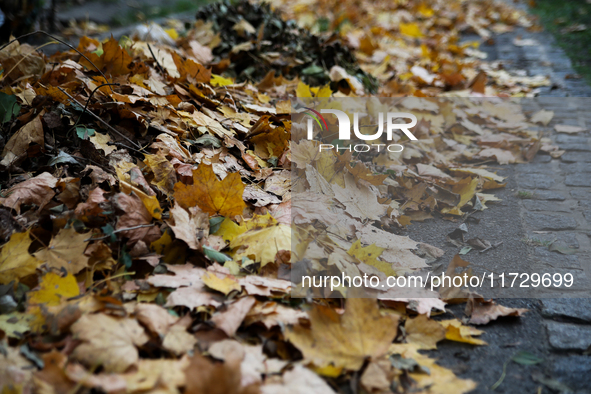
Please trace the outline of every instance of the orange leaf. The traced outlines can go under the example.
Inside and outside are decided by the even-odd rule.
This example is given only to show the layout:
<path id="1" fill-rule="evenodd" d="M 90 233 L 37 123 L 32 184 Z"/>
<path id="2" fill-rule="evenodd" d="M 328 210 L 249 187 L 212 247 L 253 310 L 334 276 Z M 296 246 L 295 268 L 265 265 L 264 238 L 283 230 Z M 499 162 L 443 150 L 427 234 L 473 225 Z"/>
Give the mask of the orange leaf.
<path id="1" fill-rule="evenodd" d="M 196 62 L 191 59 L 183 60 L 177 53 L 173 52 L 172 54 L 174 61 L 181 76 L 180 80 L 193 79 L 188 82 L 201 82 L 205 83 L 210 81 L 211 77 L 211 70 Z"/>
<path id="2" fill-rule="evenodd" d="M 233 173 L 229 174 L 221 181 L 218 180 L 213 170 L 211 165 L 200 164 L 198 169 L 193 171 L 193 177 L 194 185 L 188 186 L 180 182 L 175 184 L 174 189 L 174 195 L 177 201 L 182 207 L 187 208 L 197 205 L 203 210 L 211 214 L 219 214 L 223 216 L 230 216 L 241 215 L 243 210 L 246 206 L 242 198 L 244 189 L 244 185 L 238 173 Z"/>

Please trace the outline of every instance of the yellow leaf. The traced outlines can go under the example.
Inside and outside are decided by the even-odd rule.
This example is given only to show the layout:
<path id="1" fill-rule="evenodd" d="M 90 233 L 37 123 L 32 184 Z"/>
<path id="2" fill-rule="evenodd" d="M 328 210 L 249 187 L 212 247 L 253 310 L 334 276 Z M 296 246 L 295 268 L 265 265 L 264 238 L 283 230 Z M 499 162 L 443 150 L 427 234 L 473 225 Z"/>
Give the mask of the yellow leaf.
<path id="1" fill-rule="evenodd" d="M 405 324 L 406 338 L 408 342 L 418 345 L 420 349 L 436 349 L 436 343 L 444 339 L 446 335 L 446 330 L 436 321 L 430 319 L 425 315 L 422 314 L 413 319 L 407 319 Z"/>
<path id="2" fill-rule="evenodd" d="M 211 85 L 215 87 L 221 86 L 225 86 L 234 84 L 234 81 L 230 79 L 222 77 L 222 76 L 214 74 L 212 74 L 210 82 Z"/>
<path id="3" fill-rule="evenodd" d="M 392 264 L 377 259 L 386 248 L 381 248 L 373 244 L 366 247 L 362 247 L 360 240 L 357 240 L 351 247 L 347 253 L 350 255 L 355 257 L 364 263 L 372 266 L 376 268 L 385 274 L 389 276 L 397 276 L 396 271 L 392 268 Z"/>
<path id="4" fill-rule="evenodd" d="M 423 37 L 423 35 L 419 27 L 416 23 L 407 23 L 401 22 L 399 26 L 400 32 L 401 34 L 414 38 L 419 38 Z"/>
<path id="5" fill-rule="evenodd" d="M 360 298 L 349 298 L 346 302 L 345 312 L 341 316 L 332 309 L 324 306 L 316 306 L 310 313 L 311 328 L 298 325 L 286 331 L 286 336 L 289 341 L 302 352 L 306 361 L 314 363 L 317 367 L 325 367 L 331 363 L 337 368 L 341 367 L 351 370 L 358 370 L 363 364 L 367 357 L 376 358 L 386 353 L 398 330 L 398 317 L 390 315 L 382 316 L 376 300 Z"/>
<path id="6" fill-rule="evenodd" d="M 35 257 L 46 263 L 49 268 L 64 269 L 70 273 L 76 274 L 87 267 L 88 257 L 84 255 L 87 244 L 85 241 L 89 237 L 89 233 L 83 234 L 78 233 L 71 227 L 69 228 L 60 230 L 58 234 L 51 240 L 49 247 L 42 249 L 35 253 Z"/>
<path id="7" fill-rule="evenodd" d="M 72 274 L 62 277 L 58 274 L 51 272 L 44 275 L 39 285 L 40 289 L 29 292 L 29 304 L 44 304 L 48 306 L 54 306 L 59 305 L 62 300 L 65 299 L 77 296 L 80 294 L 78 285 L 75 278 Z"/>
<path id="8" fill-rule="evenodd" d="M 234 261 L 241 261 L 243 257 L 251 258 L 256 262 L 260 262 L 262 267 L 269 263 L 274 263 L 277 252 L 284 250 L 291 251 L 291 227 L 283 224 L 277 224 L 258 230 L 251 230 L 237 236 L 230 244 L 231 249 L 242 247 L 234 253 Z"/>
<path id="9" fill-rule="evenodd" d="M 108 134 L 101 134 L 96 131 L 95 135 L 89 137 L 89 139 L 95 147 L 97 149 L 102 149 L 107 156 L 118 148 L 113 145 L 107 145 L 112 140 Z"/>
<path id="10" fill-rule="evenodd" d="M 418 8 L 417 11 L 421 16 L 428 18 L 428 17 L 432 17 L 434 14 L 434 10 L 424 3 L 421 3 Z"/>
<path id="11" fill-rule="evenodd" d="M 29 235 L 29 231 L 22 233 L 13 233 L 8 242 L 2 248 L 0 252 L 0 284 L 7 284 L 14 280 L 16 281 L 28 275 L 34 274 L 37 268 L 42 262 L 33 256 L 29 254 L 28 249 L 31 244 Z"/>
<path id="12" fill-rule="evenodd" d="M 179 204 L 185 208 L 193 207 L 197 205 L 204 211 L 210 214 L 219 214 L 223 216 L 231 216 L 241 215 L 246 205 L 242 198 L 244 190 L 244 185 L 239 174 L 235 173 L 228 174 L 222 181 L 219 181 L 213 170 L 211 165 L 200 164 L 197 170 L 193 170 L 193 185 L 189 186 L 179 182 L 174 185 L 174 196 Z"/>
<path id="13" fill-rule="evenodd" d="M 174 40 L 176 40 L 179 36 L 177 31 L 173 28 L 168 28 L 170 29 L 164 29 L 165 32 Z"/>
<path id="14" fill-rule="evenodd" d="M 22 338 L 25 333 L 30 330 L 30 323 L 34 318 L 34 316 L 29 314 L 17 312 L 15 312 L 8 314 L 0 315 L 0 330 L 4 331 L 8 337 L 17 338 Z"/>
<path id="15" fill-rule="evenodd" d="M 476 388 L 477 383 L 468 379 L 460 379 L 450 370 L 437 365 L 436 360 L 428 357 L 418 352 L 419 346 L 412 344 L 392 344 L 390 347 L 390 354 L 400 354 L 403 358 L 416 361 L 420 366 L 424 367 L 422 371 L 410 372 L 409 375 L 416 383 L 417 389 L 424 393 L 445 393 L 462 394 L 470 392 Z M 425 374 L 424 369 L 430 371 Z"/>
<path id="16" fill-rule="evenodd" d="M 324 98 L 331 97 L 332 95 L 332 91 L 329 85 L 328 84 L 317 90 L 316 97 L 320 98 Z"/>
<path id="17" fill-rule="evenodd" d="M 222 236 L 225 241 L 230 242 L 237 236 L 248 230 L 244 227 L 240 226 L 230 219 L 229 218 L 225 218 L 220 225 L 218 229 L 213 235 L 218 235 Z"/>
<path id="18" fill-rule="evenodd" d="M 220 278 L 215 274 L 210 272 L 206 272 L 202 278 L 203 283 L 210 288 L 218 291 L 226 295 L 233 291 L 241 291 L 241 285 L 234 279 L 229 276 L 224 276 L 224 278 Z"/>
<path id="19" fill-rule="evenodd" d="M 476 328 L 464 325 L 457 319 L 449 319 L 451 320 L 438 321 L 446 330 L 445 338 L 449 340 L 471 344 L 476 345 L 488 345 L 485 341 L 477 338 L 473 338 L 472 335 L 480 335 L 485 332 Z"/>
<path id="20" fill-rule="evenodd" d="M 304 83 L 300 81 L 297 86 L 296 91 L 296 96 L 299 98 L 313 97 L 312 93 L 309 86 Z"/>

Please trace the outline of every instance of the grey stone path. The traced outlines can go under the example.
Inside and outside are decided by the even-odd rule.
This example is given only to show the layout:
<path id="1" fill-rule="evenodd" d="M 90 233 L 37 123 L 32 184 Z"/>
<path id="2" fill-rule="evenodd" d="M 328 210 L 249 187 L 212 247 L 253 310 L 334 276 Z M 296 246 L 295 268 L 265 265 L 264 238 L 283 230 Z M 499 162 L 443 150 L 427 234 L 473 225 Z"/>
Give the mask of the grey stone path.
<path id="1" fill-rule="evenodd" d="M 570 135 L 547 132 L 546 136 L 567 153 L 555 160 L 547 155 L 538 155 L 532 163 L 516 166 L 515 170 L 519 195 L 531 197 L 520 201 L 519 217 L 529 243 L 534 246 L 530 264 L 545 265 L 555 272 L 579 272 L 581 278 L 591 278 L 591 89 L 583 79 L 564 78 L 576 75 L 568 58 L 549 33 L 531 33 L 521 29 L 511 33 L 496 36 L 494 45 L 483 48 L 489 55 L 489 60 L 501 60 L 506 68 L 526 70 L 530 76 L 542 74 L 550 76 L 553 86 L 540 88 L 540 101 L 545 109 L 555 111 L 555 116 L 551 124 L 569 124 L 586 128 L 586 132 Z M 591 298 L 541 298 L 541 323 L 545 328 L 546 338 L 542 338 L 550 348 L 550 361 L 545 363 L 546 376 L 562 383 L 574 391 L 580 393 L 591 393 Z M 517 36 L 536 40 L 541 45 L 517 47 L 512 40 Z M 551 250 L 553 246 L 567 252 L 571 250 L 575 254 L 564 254 Z M 591 285 L 587 280 L 582 286 L 589 289 Z"/>

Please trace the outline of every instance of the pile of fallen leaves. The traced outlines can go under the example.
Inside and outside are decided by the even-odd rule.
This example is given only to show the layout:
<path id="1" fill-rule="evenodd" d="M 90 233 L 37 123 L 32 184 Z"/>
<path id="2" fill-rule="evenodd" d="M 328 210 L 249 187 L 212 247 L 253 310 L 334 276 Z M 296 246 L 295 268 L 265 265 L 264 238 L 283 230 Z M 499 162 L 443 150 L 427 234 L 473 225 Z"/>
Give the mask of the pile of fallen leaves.
<path id="1" fill-rule="evenodd" d="M 231 29 L 244 39 L 230 49 L 221 37 L 236 37 L 226 26 L 216 32 L 213 22 L 198 21 L 188 30 L 168 29 L 164 39 L 98 41 L 84 36 L 75 50 L 47 56 L 16 40 L 0 50 L 2 89 L 0 96 L 1 147 L 0 216 L 0 379 L 4 392 L 44 392 L 275 393 L 304 392 L 331 393 L 356 384 L 368 392 L 468 392 L 477 383 L 459 378 L 417 350 L 435 348 L 438 341 L 450 340 L 482 345 L 481 331 L 463 323 L 484 324 L 500 316 L 523 314 L 523 310 L 506 308 L 473 295 L 468 303 L 469 320 L 432 320 L 431 312 L 444 310 L 445 300 L 463 298 L 452 290 L 426 298 L 347 299 L 290 299 L 289 267 L 298 261 L 292 250 L 292 216 L 308 231 L 301 245 L 333 252 L 335 261 L 374 275 L 397 274 L 423 267 L 425 259 L 442 257 L 439 249 L 387 233 L 436 214 L 454 219 L 494 198 L 483 192 L 503 186 L 503 178 L 478 165 L 488 162 L 511 163 L 530 159 L 543 144 L 527 128 L 528 122 L 548 123 L 547 114 L 528 119 L 513 109 L 506 114 L 463 111 L 451 119 L 442 104 L 423 98 L 440 94 L 525 93 L 541 81 L 514 76 L 479 59 L 475 46 L 458 44 L 458 27 L 462 23 L 480 33 L 505 29 L 527 20 L 505 8 L 473 9 L 486 2 L 376 2 L 368 6 L 348 0 L 326 10 L 323 2 L 290 3 L 291 12 L 314 27 L 316 15 L 327 15 L 323 22 L 346 38 L 365 73 L 379 80 L 382 95 L 411 95 L 400 104 L 425 113 L 416 133 L 421 140 L 398 156 L 380 155 L 362 160 L 347 154 L 310 156 L 310 145 L 291 142 L 290 97 L 356 97 L 367 90 L 353 69 L 339 62 L 319 64 L 321 51 L 299 59 L 305 48 L 292 50 L 264 41 L 293 25 L 279 20 L 276 12 L 255 18 L 237 13 Z M 330 186 L 335 211 L 323 218 L 292 215 L 291 199 L 292 179 Z M 342 242 L 314 235 L 314 223 L 334 218 Z M 379 212 L 357 211 L 371 206 L 349 205 L 351 190 L 374 200 Z M 310 86 L 294 73 L 313 74 L 324 74 L 320 86 Z M 331 46 L 308 32 L 294 29 L 292 38 L 305 35 L 304 42 Z M 456 256 L 448 268 L 449 274 L 469 264 Z M 241 53 L 258 55 L 250 62 Z M 258 70 L 268 61 L 273 70 Z"/>

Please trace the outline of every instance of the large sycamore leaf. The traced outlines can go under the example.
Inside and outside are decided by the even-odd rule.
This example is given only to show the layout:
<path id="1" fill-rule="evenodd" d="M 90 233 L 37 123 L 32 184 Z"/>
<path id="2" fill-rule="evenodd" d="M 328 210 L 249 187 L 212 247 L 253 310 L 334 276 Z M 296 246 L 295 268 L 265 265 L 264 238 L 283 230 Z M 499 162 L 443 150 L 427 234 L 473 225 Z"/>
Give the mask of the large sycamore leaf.
<path id="1" fill-rule="evenodd" d="M 0 284 L 7 284 L 14 280 L 18 281 L 21 278 L 34 273 L 37 268 L 41 263 L 37 258 L 29 254 L 28 249 L 31 244 L 29 235 L 29 231 L 22 233 L 16 233 L 12 234 L 9 241 L 4 245 L 0 251 Z"/>
<path id="2" fill-rule="evenodd" d="M 238 173 L 233 173 L 229 174 L 221 181 L 219 181 L 213 170 L 211 165 L 200 164 L 197 170 L 193 170 L 193 185 L 188 186 L 180 182 L 175 184 L 174 189 L 174 196 L 178 204 L 185 208 L 189 208 L 197 205 L 204 211 L 210 214 L 218 214 L 224 216 L 230 216 L 241 215 L 243 210 L 246 206 L 242 198 L 244 190 L 244 185 Z"/>
<path id="3" fill-rule="evenodd" d="M 72 356 L 90 367 L 102 366 L 106 372 L 123 372 L 138 362 L 139 357 L 137 347 L 146 343 L 149 338 L 135 319 L 125 318 L 117 318 L 102 314 L 88 314 L 82 316 L 71 328 L 74 337 L 83 342 L 74 349 Z"/>
<path id="4" fill-rule="evenodd" d="M 298 325 L 287 331 L 287 339 L 295 345 L 303 354 L 305 359 L 312 362 L 317 366 L 322 367 L 332 363 L 338 367 L 343 367 L 350 370 L 359 370 L 367 357 L 376 358 L 386 353 L 397 333 L 398 327 L 398 317 L 392 316 L 382 316 L 376 300 L 372 299 L 352 298 L 347 300 L 344 315 L 338 315 L 333 309 L 322 306 L 315 307 L 310 313 L 311 329 Z"/>
<path id="5" fill-rule="evenodd" d="M 49 268 L 64 269 L 69 273 L 76 274 L 86 267 L 88 262 L 88 257 L 84 255 L 87 244 L 85 240 L 89 238 L 89 234 L 78 234 L 75 229 L 70 227 L 66 229 L 62 229 L 51 241 L 49 246 L 35 253 L 35 257 L 46 263 Z"/>

